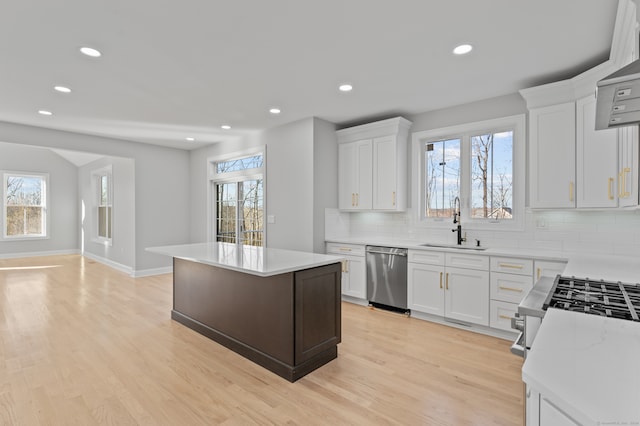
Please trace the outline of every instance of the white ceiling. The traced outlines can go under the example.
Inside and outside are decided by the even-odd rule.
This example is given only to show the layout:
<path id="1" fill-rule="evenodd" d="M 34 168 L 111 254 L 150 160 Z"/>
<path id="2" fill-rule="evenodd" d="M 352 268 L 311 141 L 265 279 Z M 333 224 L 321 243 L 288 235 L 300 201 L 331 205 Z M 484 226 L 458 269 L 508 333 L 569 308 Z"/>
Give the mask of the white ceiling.
<path id="1" fill-rule="evenodd" d="M 0 17 L 0 120 L 189 149 L 313 116 L 344 126 L 399 114 L 413 114 L 512 93 L 523 88 L 570 77 L 608 59 L 617 6 L 614 0 L 395 0 L 237 0 L 233 1 L 207 0 L 24 0 L 3 2 Z M 463 41 L 476 47 L 469 56 L 453 57 L 452 48 Z M 94 59 L 81 55 L 78 49 L 86 44 L 101 50 L 104 56 Z M 352 93 L 340 93 L 336 87 L 345 81 L 354 84 Z M 73 88 L 69 95 L 53 91 L 55 84 Z M 50 118 L 37 114 L 40 108 L 55 112 Z M 283 113 L 274 117 L 267 110 L 276 105 Z M 227 132 L 219 128 L 225 123 L 234 127 Z M 187 136 L 195 137 L 197 142 L 185 142 Z"/>

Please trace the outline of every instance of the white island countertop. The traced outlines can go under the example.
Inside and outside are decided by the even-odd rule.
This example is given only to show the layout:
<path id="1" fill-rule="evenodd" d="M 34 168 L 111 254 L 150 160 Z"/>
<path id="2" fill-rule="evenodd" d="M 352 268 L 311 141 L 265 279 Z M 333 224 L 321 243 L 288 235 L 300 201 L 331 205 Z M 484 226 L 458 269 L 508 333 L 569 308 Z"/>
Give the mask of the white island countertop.
<path id="1" fill-rule="evenodd" d="M 150 247 L 145 250 L 154 253 L 174 257 L 259 276 L 270 276 L 307 269 L 339 262 L 343 260 L 341 256 L 328 255 L 280 249 L 249 246 L 239 246 L 235 244 L 215 242 L 217 243 L 204 243 Z"/>
<path id="2" fill-rule="evenodd" d="M 523 381 L 582 425 L 640 425 L 640 327 L 640 323 L 554 309 L 550 308 L 545 315 L 532 348 L 528 354 L 522 370 Z"/>

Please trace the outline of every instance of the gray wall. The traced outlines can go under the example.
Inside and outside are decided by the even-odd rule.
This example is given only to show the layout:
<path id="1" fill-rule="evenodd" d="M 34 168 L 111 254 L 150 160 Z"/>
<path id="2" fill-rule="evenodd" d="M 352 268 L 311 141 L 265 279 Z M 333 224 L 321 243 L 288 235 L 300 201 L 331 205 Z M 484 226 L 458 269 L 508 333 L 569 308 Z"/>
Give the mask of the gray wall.
<path id="1" fill-rule="evenodd" d="M 104 157 L 98 160 L 78 168 L 79 203 L 82 208 L 84 204 L 84 216 L 81 220 L 81 246 L 86 254 L 92 254 L 106 260 L 133 270 L 135 266 L 135 185 L 131 185 L 135 180 L 134 160 L 116 157 Z M 95 209 L 96 191 L 93 173 L 107 166 L 112 166 L 113 207 L 112 220 L 112 245 L 94 241 L 97 235 L 97 229 Z"/>
<path id="2" fill-rule="evenodd" d="M 275 223 L 266 225 L 267 246 L 273 248 L 324 252 L 324 208 L 337 206 L 337 143 L 333 124 L 314 118 L 309 118 L 264 131 L 251 137 L 218 144 L 192 151 L 190 155 L 190 189 L 191 193 L 190 216 L 191 229 L 190 234 L 192 242 L 207 242 L 207 162 L 209 158 L 257 147 L 266 147 L 266 215 L 275 215 Z"/>
<path id="3" fill-rule="evenodd" d="M 313 251 L 317 253 L 325 253 L 325 248 L 324 240 L 325 232 L 325 208 L 336 208 L 338 205 L 338 149 L 336 132 L 336 126 L 332 123 L 322 120 L 314 118 L 313 135 L 314 146 L 313 153 L 314 206 L 313 210 L 314 224 Z"/>
<path id="4" fill-rule="evenodd" d="M 49 173 L 49 198 L 48 202 L 49 238 L 43 239 L 12 241 L 0 240 L 0 256 L 17 256 L 23 254 L 51 252 L 74 252 L 78 250 L 78 231 L 77 170 L 76 166 L 49 150 L 35 147 L 0 142 L 0 170 L 45 173 Z M 0 222 L 2 216 L 0 212 Z"/>
<path id="5" fill-rule="evenodd" d="M 189 153 L 186 151 L 115 139 L 40 128 L 16 124 L 0 122 L 0 141 L 32 146 L 42 146 L 119 157 L 132 158 L 135 162 L 135 270 L 137 274 L 150 273 L 171 266 L 171 259 L 166 257 L 146 252 L 144 248 L 153 246 L 185 243 L 189 242 Z M 77 211 L 77 200 L 73 200 L 73 209 Z M 77 232 L 75 238 L 76 248 L 78 243 Z M 77 198 L 77 184 L 74 192 Z"/>

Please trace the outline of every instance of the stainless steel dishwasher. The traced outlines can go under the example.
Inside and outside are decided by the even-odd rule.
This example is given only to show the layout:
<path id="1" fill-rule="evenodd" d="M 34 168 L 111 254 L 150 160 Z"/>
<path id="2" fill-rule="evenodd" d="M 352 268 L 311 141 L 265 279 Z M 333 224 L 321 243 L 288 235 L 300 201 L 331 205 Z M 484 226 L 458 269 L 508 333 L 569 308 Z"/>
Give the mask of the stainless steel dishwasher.
<path id="1" fill-rule="evenodd" d="M 371 305 L 403 312 L 408 313 L 407 304 L 407 249 L 375 246 L 366 246 L 366 255 L 367 298 Z"/>

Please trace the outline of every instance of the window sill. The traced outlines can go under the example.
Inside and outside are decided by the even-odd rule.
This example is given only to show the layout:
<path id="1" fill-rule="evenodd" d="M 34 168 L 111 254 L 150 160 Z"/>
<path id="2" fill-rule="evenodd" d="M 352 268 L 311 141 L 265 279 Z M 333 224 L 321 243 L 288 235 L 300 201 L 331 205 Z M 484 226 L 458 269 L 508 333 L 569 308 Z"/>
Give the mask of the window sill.
<path id="1" fill-rule="evenodd" d="M 106 239 L 96 238 L 92 239 L 92 243 L 93 241 L 94 243 L 106 246 L 112 246 L 112 241 L 111 239 Z"/>
<path id="2" fill-rule="evenodd" d="M 5 237 L 0 237 L 0 241 L 8 242 L 15 241 L 22 241 L 41 240 L 46 240 L 51 238 L 48 236 L 3 236 Z"/>

